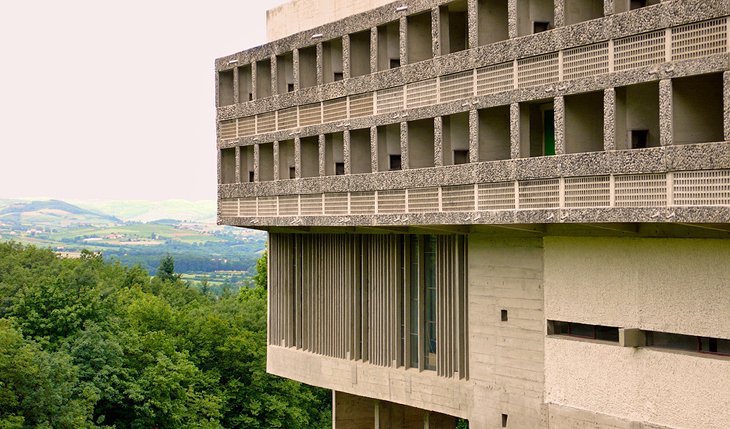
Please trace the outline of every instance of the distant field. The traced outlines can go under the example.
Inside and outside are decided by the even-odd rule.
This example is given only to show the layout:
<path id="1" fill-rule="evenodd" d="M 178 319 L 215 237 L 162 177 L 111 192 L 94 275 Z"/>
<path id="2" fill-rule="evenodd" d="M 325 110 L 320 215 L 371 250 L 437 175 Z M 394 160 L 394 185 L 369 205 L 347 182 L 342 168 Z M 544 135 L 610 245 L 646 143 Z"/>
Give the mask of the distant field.
<path id="1" fill-rule="evenodd" d="M 69 229 L 49 234 L 49 239 L 59 241 L 78 238 L 87 236 L 92 237 L 102 237 L 113 235 L 123 235 L 125 239 L 129 238 L 148 241 L 155 235 L 163 239 L 171 239 L 187 244 L 199 244 L 215 242 L 225 242 L 223 238 L 211 235 L 196 232 L 192 230 L 176 228 L 168 225 L 154 224 L 133 224 L 103 228 L 91 228 Z M 107 244 L 119 244 L 120 241 L 124 241 L 128 245 L 134 244 L 115 238 L 109 238 Z"/>

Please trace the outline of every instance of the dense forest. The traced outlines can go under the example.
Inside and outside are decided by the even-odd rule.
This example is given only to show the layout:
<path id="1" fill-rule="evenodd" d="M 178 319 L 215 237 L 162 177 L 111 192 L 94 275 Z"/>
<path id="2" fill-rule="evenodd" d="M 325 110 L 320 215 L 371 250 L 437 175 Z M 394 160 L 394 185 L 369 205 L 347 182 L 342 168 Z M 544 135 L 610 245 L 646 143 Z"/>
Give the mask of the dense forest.
<path id="1" fill-rule="evenodd" d="M 109 263 L 91 252 L 83 252 L 81 259 L 62 259 L 50 251 L 13 243 L 0 243 L 0 429 L 37 428 L 320 428 L 331 426 L 330 392 L 269 375 L 265 372 L 266 332 L 266 260 L 259 260 L 252 287 L 219 297 L 197 289 L 180 280 L 170 259 L 163 260 L 156 276 L 151 278 L 142 267 L 127 268 L 118 263 Z"/>

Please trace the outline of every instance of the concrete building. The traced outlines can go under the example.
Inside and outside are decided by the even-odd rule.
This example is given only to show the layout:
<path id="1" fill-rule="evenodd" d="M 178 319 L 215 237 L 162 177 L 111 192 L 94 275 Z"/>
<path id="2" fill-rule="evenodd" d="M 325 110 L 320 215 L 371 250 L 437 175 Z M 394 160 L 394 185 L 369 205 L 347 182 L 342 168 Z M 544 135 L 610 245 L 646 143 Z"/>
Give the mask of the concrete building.
<path id="1" fill-rule="evenodd" d="M 219 223 L 269 231 L 269 372 L 333 390 L 333 425 L 337 428 L 447 428 L 466 418 L 472 428 L 730 428 L 730 83 L 728 47 L 730 4 L 727 0 L 495 0 L 297 1 L 269 12 L 271 42 L 216 60 Z"/>

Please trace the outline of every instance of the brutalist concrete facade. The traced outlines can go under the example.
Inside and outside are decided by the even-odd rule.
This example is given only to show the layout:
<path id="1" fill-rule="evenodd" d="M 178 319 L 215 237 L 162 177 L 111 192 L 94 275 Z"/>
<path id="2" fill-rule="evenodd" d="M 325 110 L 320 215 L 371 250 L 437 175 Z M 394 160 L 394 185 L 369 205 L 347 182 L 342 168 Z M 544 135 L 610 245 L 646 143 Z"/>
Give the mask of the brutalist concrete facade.
<path id="1" fill-rule="evenodd" d="M 216 60 L 219 223 L 269 230 L 270 300 L 268 370 L 273 373 L 332 389 L 335 427 L 454 427 L 457 418 L 469 419 L 470 427 L 729 427 L 730 326 L 725 316 L 730 302 L 730 77 L 728 73 L 728 1 L 544 0 L 398 1 Z"/>

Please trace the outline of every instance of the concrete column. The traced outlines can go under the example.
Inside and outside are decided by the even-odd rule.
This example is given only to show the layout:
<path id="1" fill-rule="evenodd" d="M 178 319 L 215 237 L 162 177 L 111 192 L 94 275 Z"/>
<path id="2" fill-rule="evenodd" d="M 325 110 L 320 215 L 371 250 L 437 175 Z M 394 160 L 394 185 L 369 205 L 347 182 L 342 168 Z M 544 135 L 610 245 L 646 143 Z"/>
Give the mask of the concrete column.
<path id="1" fill-rule="evenodd" d="M 609 88 L 604 90 L 604 133 L 604 151 L 611 151 L 616 149 L 615 127 L 616 125 L 616 93 L 614 88 Z"/>
<path id="2" fill-rule="evenodd" d="M 478 46 L 478 0 L 468 0 L 467 8 L 468 22 L 468 48 L 474 48 Z"/>
<path id="3" fill-rule="evenodd" d="M 257 64 L 259 64 L 255 61 L 251 63 L 252 83 L 252 87 L 251 91 L 252 93 L 252 97 L 255 101 L 258 97 L 257 92 Z M 218 104 L 218 92 L 219 94 L 218 85 L 218 79 L 216 76 L 216 107 Z M 273 75 L 272 78 L 273 81 Z"/>
<path id="4" fill-rule="evenodd" d="M 318 168 L 320 177 L 325 176 L 326 173 L 325 168 L 326 168 L 325 161 L 325 156 L 326 140 L 324 134 L 320 134 L 318 137 Z"/>
<path id="5" fill-rule="evenodd" d="M 615 5 L 614 0 L 604 0 L 604 16 L 609 16 L 615 13 Z"/>
<path id="6" fill-rule="evenodd" d="M 274 78 L 276 71 L 276 55 L 271 54 L 270 59 L 270 68 L 271 66 L 270 74 L 271 78 L 270 85 L 270 91 L 272 95 L 278 94 L 277 93 L 277 82 Z"/>
<path id="7" fill-rule="evenodd" d="M 402 170 L 409 169 L 410 167 L 409 161 L 408 138 L 408 126 L 407 122 L 400 122 L 400 132 L 401 160 Z"/>
<path id="8" fill-rule="evenodd" d="M 279 141 L 273 141 L 273 170 L 274 168 L 273 177 L 273 181 L 280 180 L 279 173 L 280 175 L 280 168 Z"/>
<path id="9" fill-rule="evenodd" d="M 443 118 L 440 116 L 434 118 L 434 166 L 439 167 L 444 165 L 443 158 Z"/>
<path id="10" fill-rule="evenodd" d="M 237 183 L 242 182 L 241 179 L 241 156 L 240 151 L 241 153 L 241 147 L 236 145 L 235 150 L 235 178 L 236 178 L 235 182 Z"/>
<path id="11" fill-rule="evenodd" d="M 297 92 L 300 88 L 300 67 L 299 50 L 294 48 L 293 52 L 293 56 L 292 65 L 293 69 L 294 89 Z"/>
<path id="12" fill-rule="evenodd" d="M 432 32 L 431 36 L 432 40 L 432 57 L 436 57 L 442 55 L 441 38 L 441 22 L 440 9 L 438 6 L 431 9 L 431 28 Z"/>
<path id="13" fill-rule="evenodd" d="M 323 63 L 324 59 L 323 50 L 323 46 L 322 42 L 316 43 L 316 78 L 317 86 L 322 86 L 324 81 L 323 76 Z"/>
<path id="14" fill-rule="evenodd" d="M 508 0 L 508 32 L 509 38 L 516 38 L 518 35 L 518 29 L 517 0 Z"/>
<path id="15" fill-rule="evenodd" d="M 565 25 L 565 0 L 554 0 L 554 22 L 556 29 Z"/>
<path id="16" fill-rule="evenodd" d="M 254 148 L 254 181 L 259 183 L 260 179 L 259 180 L 260 175 L 259 173 L 260 167 L 260 145 L 255 143 Z"/>
<path id="17" fill-rule="evenodd" d="M 479 162 L 479 153 L 480 149 L 479 144 L 479 121 L 478 110 L 473 109 L 469 111 L 469 162 Z"/>
<path id="18" fill-rule="evenodd" d="M 342 37 L 342 52 L 343 58 L 342 56 L 343 68 L 343 79 L 347 79 L 351 77 L 351 67 L 350 62 L 351 54 L 350 39 L 348 33 Z"/>
<path id="19" fill-rule="evenodd" d="M 378 148 L 377 129 L 376 125 L 370 128 L 371 158 L 371 171 L 374 173 L 379 171 L 378 166 Z"/>
<path id="20" fill-rule="evenodd" d="M 555 141 L 555 149 L 556 155 L 566 154 L 565 147 L 565 104 L 563 96 L 557 96 L 554 100 L 554 109 Z"/>
<path id="21" fill-rule="evenodd" d="M 295 178 L 302 178 L 301 157 L 301 140 L 299 136 L 294 137 L 294 152 L 295 174 Z"/>
<path id="22" fill-rule="evenodd" d="M 370 48 L 370 69 L 371 73 L 377 72 L 378 39 L 377 27 L 371 27 Z"/>
<path id="23" fill-rule="evenodd" d="M 399 19 L 399 38 L 400 60 L 402 66 L 408 64 L 408 50 L 407 39 L 408 35 L 407 26 L 407 18 L 408 17 L 404 16 Z"/>
<path id="24" fill-rule="evenodd" d="M 723 124 L 724 132 L 724 136 L 725 140 L 730 140 L 730 72 L 724 72 L 722 75 L 722 105 L 724 122 Z"/>
<path id="25" fill-rule="evenodd" d="M 278 62 L 277 55 L 272 55 L 271 62 L 271 69 L 272 91 L 272 95 L 276 95 L 279 94 L 278 88 L 279 88 Z"/>
<path id="26" fill-rule="evenodd" d="M 350 130 L 344 130 L 343 135 L 343 158 L 345 166 L 344 167 L 344 171 L 346 175 L 351 174 L 351 155 Z"/>
<path id="27" fill-rule="evenodd" d="M 673 107 L 672 103 L 673 99 L 672 90 L 672 84 L 671 79 L 664 79 L 659 82 L 659 115 L 660 145 L 663 146 L 673 145 Z"/>
<path id="28" fill-rule="evenodd" d="M 521 145 L 520 114 L 520 108 L 519 103 L 512 103 L 510 106 L 510 151 L 512 159 L 518 159 L 521 155 L 520 151 Z"/>
<path id="29" fill-rule="evenodd" d="M 234 104 L 236 104 L 240 103 L 239 96 L 239 76 L 238 67 L 234 67 L 233 70 L 233 100 Z"/>

